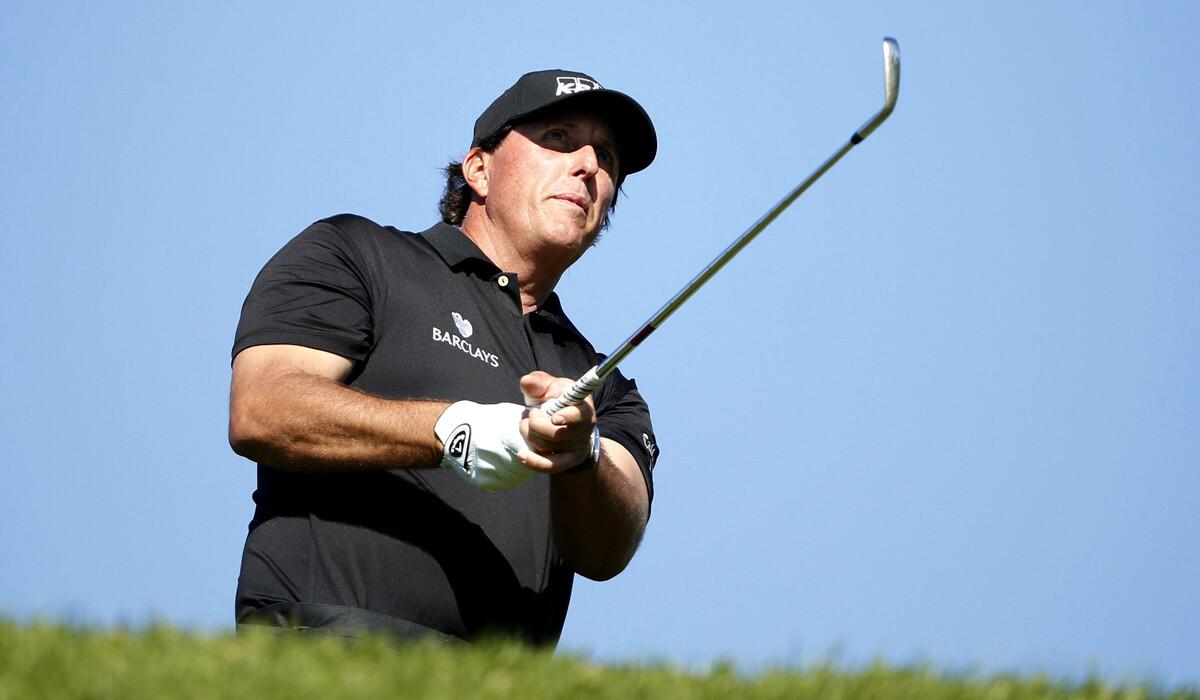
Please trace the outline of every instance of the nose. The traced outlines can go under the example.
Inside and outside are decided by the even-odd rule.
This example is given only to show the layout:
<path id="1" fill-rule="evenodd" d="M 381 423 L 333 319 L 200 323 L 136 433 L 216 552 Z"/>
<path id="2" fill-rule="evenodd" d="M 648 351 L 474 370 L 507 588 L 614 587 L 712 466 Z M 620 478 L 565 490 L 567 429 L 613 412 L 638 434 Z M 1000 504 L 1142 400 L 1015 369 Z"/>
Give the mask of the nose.
<path id="1" fill-rule="evenodd" d="M 585 144 L 573 152 L 575 160 L 573 173 L 585 178 L 594 176 L 598 172 L 599 168 L 598 157 L 594 147 L 590 144 Z"/>

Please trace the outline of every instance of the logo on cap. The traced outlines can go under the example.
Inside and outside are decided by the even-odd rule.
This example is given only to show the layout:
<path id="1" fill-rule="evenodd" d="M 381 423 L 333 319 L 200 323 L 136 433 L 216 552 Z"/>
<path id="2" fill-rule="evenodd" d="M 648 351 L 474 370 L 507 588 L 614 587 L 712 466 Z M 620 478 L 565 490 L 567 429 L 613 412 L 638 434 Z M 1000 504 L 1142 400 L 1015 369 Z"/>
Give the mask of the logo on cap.
<path id="1" fill-rule="evenodd" d="M 570 94 L 592 90 L 599 90 L 604 88 L 598 82 L 584 78 L 569 76 L 559 76 L 557 79 L 557 88 L 555 96 Z"/>

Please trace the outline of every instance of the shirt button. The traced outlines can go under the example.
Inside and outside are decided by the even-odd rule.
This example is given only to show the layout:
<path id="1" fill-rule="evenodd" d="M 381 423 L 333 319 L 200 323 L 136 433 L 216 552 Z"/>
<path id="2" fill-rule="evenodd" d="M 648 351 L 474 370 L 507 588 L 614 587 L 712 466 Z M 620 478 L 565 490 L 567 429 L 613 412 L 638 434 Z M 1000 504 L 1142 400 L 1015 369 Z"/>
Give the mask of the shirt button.
<path id="1" fill-rule="evenodd" d="M 501 287 L 507 287 L 509 282 L 509 278 L 505 275 L 501 275 L 497 280 L 498 285 Z"/>

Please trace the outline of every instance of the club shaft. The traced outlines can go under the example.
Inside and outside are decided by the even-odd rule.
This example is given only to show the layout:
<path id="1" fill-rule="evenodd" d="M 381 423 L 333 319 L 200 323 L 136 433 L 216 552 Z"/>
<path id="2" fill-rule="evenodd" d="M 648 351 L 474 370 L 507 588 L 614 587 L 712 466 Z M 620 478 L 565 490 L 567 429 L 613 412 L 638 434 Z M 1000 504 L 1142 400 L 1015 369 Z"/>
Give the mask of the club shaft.
<path id="1" fill-rule="evenodd" d="M 552 414 L 563 407 L 580 403 L 644 340 L 663 324 L 666 320 L 815 182 L 859 142 L 852 138 L 741 235 L 670 299 L 632 335 L 559 398 L 542 407 L 546 412 Z"/>
<path id="2" fill-rule="evenodd" d="M 601 379 L 607 376 L 623 358 L 663 323 L 746 246 L 766 228 L 789 206 L 851 149 L 856 144 L 849 142 L 831 156 L 801 183 L 790 192 L 733 242 L 667 302 L 643 325 L 639 331 L 631 336 L 597 368 L 597 373 Z"/>
<path id="3" fill-rule="evenodd" d="M 662 325 L 668 318 L 734 257 L 849 151 L 873 132 L 893 111 L 898 91 L 899 69 L 898 47 L 893 39 L 884 38 L 885 80 L 885 106 L 856 130 L 849 140 L 735 240 L 613 352 L 598 365 L 590 370 L 559 397 L 541 407 L 551 415 L 567 406 L 580 403 L 598 387 L 637 346 Z"/>

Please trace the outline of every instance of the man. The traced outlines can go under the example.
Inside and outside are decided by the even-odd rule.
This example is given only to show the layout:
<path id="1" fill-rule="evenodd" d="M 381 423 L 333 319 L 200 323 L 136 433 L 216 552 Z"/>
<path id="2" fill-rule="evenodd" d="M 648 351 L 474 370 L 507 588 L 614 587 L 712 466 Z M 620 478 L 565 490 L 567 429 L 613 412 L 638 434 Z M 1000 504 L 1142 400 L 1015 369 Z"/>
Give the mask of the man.
<path id="1" fill-rule="evenodd" d="M 653 125 L 640 104 L 578 72 L 555 70 L 526 74 L 484 111 L 475 124 L 472 146 L 461 162 L 450 165 L 440 224 L 415 235 L 347 214 L 317 222 L 291 241 L 263 268 L 246 299 L 234 346 L 229 439 L 235 451 L 259 463 L 256 508 L 245 546 L 235 605 L 238 624 L 262 624 L 349 634 L 362 630 L 463 640 L 497 632 L 548 645 L 558 641 L 575 573 L 602 581 L 623 571 L 639 543 L 649 515 L 656 448 L 647 408 L 634 383 L 615 372 L 587 402 L 549 416 L 535 407 L 557 396 L 598 360 L 595 351 L 568 320 L 552 290 L 564 271 L 590 247 L 603 227 L 625 176 L 649 166 L 657 149 Z"/>

